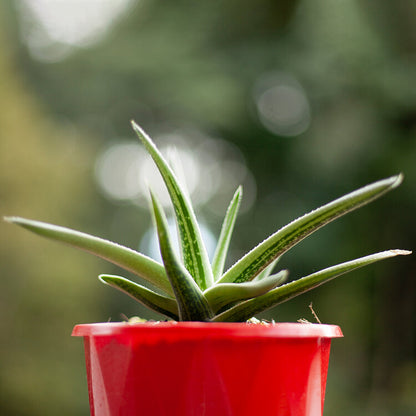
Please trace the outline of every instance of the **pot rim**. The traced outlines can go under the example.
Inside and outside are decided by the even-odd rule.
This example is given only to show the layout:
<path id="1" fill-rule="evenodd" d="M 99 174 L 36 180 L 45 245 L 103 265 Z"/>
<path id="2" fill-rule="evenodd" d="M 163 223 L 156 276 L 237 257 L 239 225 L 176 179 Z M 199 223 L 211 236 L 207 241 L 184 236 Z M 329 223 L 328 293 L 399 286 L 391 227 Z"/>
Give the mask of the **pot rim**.
<path id="1" fill-rule="evenodd" d="M 116 322 L 100 323 L 80 324 L 75 326 L 72 332 L 71 336 L 108 336 L 133 334 L 138 335 L 145 334 L 172 335 L 188 337 L 204 337 L 211 336 L 228 338 L 229 336 L 244 338 L 250 337 L 275 338 L 334 338 L 343 337 L 343 334 L 339 326 L 335 325 L 312 323 L 299 323 L 283 322 L 262 324 L 246 323 L 220 323 L 198 322 L 177 322 L 173 321 L 163 322 L 157 322 L 150 321 L 142 323 Z"/>

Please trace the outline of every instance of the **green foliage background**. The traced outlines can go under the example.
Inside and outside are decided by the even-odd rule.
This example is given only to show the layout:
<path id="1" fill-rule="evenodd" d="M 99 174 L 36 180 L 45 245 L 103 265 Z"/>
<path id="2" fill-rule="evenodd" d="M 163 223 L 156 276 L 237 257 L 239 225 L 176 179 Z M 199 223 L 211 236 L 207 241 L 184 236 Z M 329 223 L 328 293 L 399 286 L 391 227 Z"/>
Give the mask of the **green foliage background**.
<path id="1" fill-rule="evenodd" d="M 0 214 L 25 216 L 80 229 L 136 247 L 150 220 L 147 212 L 133 206 L 110 203 L 98 192 L 93 179 L 94 162 L 100 151 L 116 137 L 134 137 L 129 121 L 132 117 L 151 133 L 161 126 L 191 125 L 233 143 L 240 149 L 257 182 L 257 204 L 239 219 L 233 243 L 236 254 L 249 249 L 289 220 L 363 184 L 403 171 L 406 182 L 392 194 L 322 230 L 281 261 L 294 276 L 386 248 L 414 249 L 416 196 L 416 49 L 416 6 L 412 0 L 391 2 L 387 0 L 247 1 L 174 2 L 142 0 L 136 3 L 100 42 L 73 52 L 64 60 L 46 64 L 34 59 L 20 40 L 17 2 L 4 1 L 0 7 Z M 72 415 L 89 414 L 81 341 L 68 337 L 74 323 L 119 319 L 120 314 L 148 316 L 135 303 L 97 283 L 98 273 L 111 273 L 113 267 L 90 257 L 43 240 L 5 224 L 0 224 L 1 311 L 0 414 L 25 416 Z M 416 410 L 416 292 L 414 255 L 376 265 L 343 278 L 267 313 L 266 317 L 282 321 L 303 318 L 313 320 L 307 305 L 311 302 L 322 321 L 341 325 L 346 338 L 334 342 L 327 390 L 326 415 L 413 415 Z M 311 107 L 311 124 L 305 132 L 293 137 L 278 136 L 265 129 L 256 115 L 252 89 L 261 75 L 278 71 L 293 75 L 303 86 Z M 200 209 L 216 234 L 221 220 Z"/>

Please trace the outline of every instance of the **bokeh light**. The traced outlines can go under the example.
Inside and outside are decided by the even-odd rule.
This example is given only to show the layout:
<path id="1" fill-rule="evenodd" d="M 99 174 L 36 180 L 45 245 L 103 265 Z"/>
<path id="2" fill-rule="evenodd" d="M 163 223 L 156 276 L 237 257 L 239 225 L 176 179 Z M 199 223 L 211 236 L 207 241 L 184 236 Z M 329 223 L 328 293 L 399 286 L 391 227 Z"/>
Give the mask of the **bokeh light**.
<path id="1" fill-rule="evenodd" d="M 280 136 L 296 136 L 304 132 L 308 127 L 310 123 L 310 106 L 305 92 L 299 82 L 293 76 L 283 73 L 263 74 L 257 82 L 254 89 L 254 97 L 258 116 L 261 123 L 271 132 Z"/>
<path id="2" fill-rule="evenodd" d="M 84 47 L 89 46 L 102 38 L 116 21 L 124 14 L 135 0 L 19 0 L 21 34 L 33 57 L 42 61 L 57 61 L 64 58 L 76 47 Z"/>
<path id="3" fill-rule="evenodd" d="M 131 142 L 123 142 L 112 146 L 103 152 L 96 164 L 96 177 L 103 192 L 109 197 L 115 200 L 122 201 L 127 201 L 136 199 L 139 194 L 139 176 L 140 168 L 145 158 L 144 152 L 138 144 Z"/>
<path id="4" fill-rule="evenodd" d="M 242 212 L 247 211 L 255 203 L 256 193 L 256 184 L 253 176 L 247 167 L 244 159 L 238 148 L 220 139 L 210 137 L 200 132 L 189 132 L 183 131 L 172 134 L 158 134 L 155 139 L 161 152 L 171 165 L 176 175 L 189 194 L 195 207 L 203 207 L 218 215 L 224 215 L 224 211 L 234 192 L 239 185 L 243 185 L 244 193 Z M 111 145 L 102 152 L 97 159 L 95 173 L 96 180 L 104 195 L 110 199 L 119 202 L 132 203 L 148 209 L 149 186 L 157 194 L 162 204 L 166 208 L 171 207 L 170 199 L 164 183 L 152 159 L 138 142 L 119 140 Z"/>

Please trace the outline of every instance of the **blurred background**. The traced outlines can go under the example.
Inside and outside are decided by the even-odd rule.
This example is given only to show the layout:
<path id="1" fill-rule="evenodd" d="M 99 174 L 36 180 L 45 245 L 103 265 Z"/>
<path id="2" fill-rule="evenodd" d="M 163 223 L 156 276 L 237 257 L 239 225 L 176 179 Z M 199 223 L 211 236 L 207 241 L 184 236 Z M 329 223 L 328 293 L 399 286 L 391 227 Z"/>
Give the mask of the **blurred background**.
<path id="1" fill-rule="evenodd" d="M 292 219 L 362 185 L 403 171 L 406 178 L 401 187 L 380 200 L 318 231 L 282 258 L 280 266 L 290 269 L 292 279 L 339 262 L 390 248 L 414 249 L 416 230 L 416 3 L 412 0 L 221 1 L 202 2 L 146 0 L 2 0 L 0 7 L 0 215 L 21 215 L 83 230 L 158 256 L 147 207 L 145 177 L 153 179 L 154 171 L 129 125 L 134 118 L 173 159 L 179 159 L 209 248 L 215 244 L 224 212 L 237 185 L 244 184 L 244 201 L 233 239 L 229 263 Z M 88 255 L 39 238 L 3 222 L 0 226 L 1 289 L 0 294 L 0 414 L 10 416 L 89 415 L 82 340 L 69 337 L 74 324 L 121 319 L 123 315 L 157 319 L 129 298 L 97 282 L 99 273 L 122 273 L 110 264 Z M 264 318 L 280 321 L 314 320 L 308 306 L 310 302 L 322 322 L 340 324 L 346 338 L 333 341 L 325 415 L 386 415 L 403 416 L 416 414 L 416 309 L 415 256 L 394 259 L 354 272 L 264 314 Z"/>

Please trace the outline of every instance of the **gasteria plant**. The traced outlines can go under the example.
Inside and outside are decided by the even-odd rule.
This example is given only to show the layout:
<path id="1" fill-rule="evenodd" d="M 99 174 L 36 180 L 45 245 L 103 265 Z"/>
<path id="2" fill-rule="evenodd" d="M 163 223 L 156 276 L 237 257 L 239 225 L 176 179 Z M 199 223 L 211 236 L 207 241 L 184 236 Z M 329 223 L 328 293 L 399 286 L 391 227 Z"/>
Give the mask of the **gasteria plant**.
<path id="1" fill-rule="evenodd" d="M 151 206 L 157 231 L 163 264 L 156 261 L 138 252 L 110 241 L 59 226 L 17 217 L 5 217 L 6 221 L 19 225 L 42 236 L 66 243 L 105 259 L 141 277 L 156 289 L 149 288 L 120 276 L 102 274 L 101 281 L 126 293 L 153 310 L 179 321 L 230 322 L 244 322 L 259 313 L 316 287 L 347 272 L 383 259 L 412 253 L 405 250 L 391 250 L 380 252 L 330 267 L 286 283 L 288 270 L 272 273 L 278 259 L 300 241 L 331 221 L 372 201 L 400 185 L 403 178 L 401 174 L 368 185 L 320 207 L 286 225 L 255 247 L 224 273 L 224 266 L 231 237 L 242 197 L 242 187 L 237 189 L 226 212 L 216 250 L 211 265 L 206 250 L 189 196 L 176 177 L 174 172 L 150 138 L 136 123 L 132 122 L 133 127 L 139 138 L 154 161 L 164 180 L 172 202 L 179 234 L 181 257 L 177 255 L 169 234 L 165 213 L 156 196 L 150 191 Z"/>

